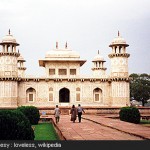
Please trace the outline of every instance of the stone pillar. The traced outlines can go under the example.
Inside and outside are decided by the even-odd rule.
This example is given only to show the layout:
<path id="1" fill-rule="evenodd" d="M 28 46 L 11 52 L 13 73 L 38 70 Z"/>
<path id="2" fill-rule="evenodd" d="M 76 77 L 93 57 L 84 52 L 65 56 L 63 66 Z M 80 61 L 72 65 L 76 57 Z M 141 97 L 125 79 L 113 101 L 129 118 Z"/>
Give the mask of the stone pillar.
<path id="1" fill-rule="evenodd" d="M 14 46 L 14 52 L 16 52 L 16 46 Z"/>
<path id="2" fill-rule="evenodd" d="M 10 45 L 10 52 L 13 52 L 13 47 L 14 46 Z"/>
<path id="3" fill-rule="evenodd" d="M 99 68 L 102 68 L 102 62 L 99 62 Z"/>
<path id="4" fill-rule="evenodd" d="M 5 45 L 5 52 L 7 52 L 7 45 Z"/>
<path id="5" fill-rule="evenodd" d="M 119 46 L 117 46 L 116 53 L 119 53 Z"/>
<path id="6" fill-rule="evenodd" d="M 126 53 L 126 47 L 124 47 L 124 53 Z"/>
<path id="7" fill-rule="evenodd" d="M 102 69 L 104 66 L 104 62 L 102 62 Z"/>
<path id="8" fill-rule="evenodd" d="M 112 49 L 112 53 L 115 53 L 115 47 L 113 45 Z"/>
<path id="9" fill-rule="evenodd" d="M 2 52 L 5 52 L 5 47 L 6 46 L 2 45 Z"/>

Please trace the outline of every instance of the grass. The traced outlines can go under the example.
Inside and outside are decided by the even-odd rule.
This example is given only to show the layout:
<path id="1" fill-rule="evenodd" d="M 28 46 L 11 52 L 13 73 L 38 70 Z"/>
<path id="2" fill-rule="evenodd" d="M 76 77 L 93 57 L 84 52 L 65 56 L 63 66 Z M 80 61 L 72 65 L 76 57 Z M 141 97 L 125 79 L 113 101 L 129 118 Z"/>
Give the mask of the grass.
<path id="1" fill-rule="evenodd" d="M 141 119 L 140 124 L 150 124 L 150 120 L 142 120 Z"/>
<path id="2" fill-rule="evenodd" d="M 140 123 L 141 125 L 145 126 L 150 127 L 150 120 L 141 120 Z"/>
<path id="3" fill-rule="evenodd" d="M 53 123 L 40 123 L 37 125 L 33 125 L 35 137 L 34 140 L 59 140 L 59 138 L 52 124 Z"/>

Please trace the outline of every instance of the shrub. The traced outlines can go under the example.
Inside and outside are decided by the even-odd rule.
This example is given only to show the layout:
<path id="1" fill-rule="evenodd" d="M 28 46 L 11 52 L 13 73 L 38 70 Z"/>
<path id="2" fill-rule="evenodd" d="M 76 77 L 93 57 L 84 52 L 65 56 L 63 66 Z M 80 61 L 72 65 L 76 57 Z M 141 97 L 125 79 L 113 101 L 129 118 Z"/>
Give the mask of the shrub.
<path id="1" fill-rule="evenodd" d="M 15 110 L 0 110 L 0 140 L 34 140 L 34 132 L 29 121 L 23 113 L 19 111 Z"/>
<path id="2" fill-rule="evenodd" d="M 18 107 L 17 110 L 21 111 L 29 120 L 31 124 L 31 125 L 35 125 L 39 123 L 38 122 L 40 118 L 39 110 L 34 106 L 20 106 L 22 107 Z"/>
<path id="3" fill-rule="evenodd" d="M 122 107 L 119 113 L 120 120 L 124 121 L 138 124 L 139 122 L 140 124 L 140 113 L 138 109 L 139 108 L 133 107 Z"/>

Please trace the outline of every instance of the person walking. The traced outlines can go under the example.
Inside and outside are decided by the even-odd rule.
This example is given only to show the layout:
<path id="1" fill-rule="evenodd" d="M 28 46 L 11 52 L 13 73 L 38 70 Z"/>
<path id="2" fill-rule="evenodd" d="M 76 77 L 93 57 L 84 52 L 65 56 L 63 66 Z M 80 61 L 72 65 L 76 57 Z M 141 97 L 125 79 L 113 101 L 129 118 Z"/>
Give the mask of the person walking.
<path id="1" fill-rule="evenodd" d="M 42 111 L 42 116 L 44 117 L 45 114 L 46 116 L 46 112 L 44 111 Z M 42 122 L 45 122 L 47 120 L 45 119 L 47 118 L 42 118 Z"/>
<path id="2" fill-rule="evenodd" d="M 61 112 L 57 104 L 56 107 L 54 110 L 54 117 L 55 115 L 56 124 L 59 122 L 60 118 L 60 114 Z"/>
<path id="3" fill-rule="evenodd" d="M 77 113 L 78 111 L 78 119 L 80 124 L 81 120 L 82 112 L 86 113 L 85 112 L 83 108 L 82 108 L 80 104 L 78 104 Z"/>
<path id="4" fill-rule="evenodd" d="M 71 112 L 70 110 L 71 118 L 71 122 L 72 120 L 74 124 L 76 119 L 77 114 L 77 110 L 75 106 L 76 105 L 72 105 Z"/>

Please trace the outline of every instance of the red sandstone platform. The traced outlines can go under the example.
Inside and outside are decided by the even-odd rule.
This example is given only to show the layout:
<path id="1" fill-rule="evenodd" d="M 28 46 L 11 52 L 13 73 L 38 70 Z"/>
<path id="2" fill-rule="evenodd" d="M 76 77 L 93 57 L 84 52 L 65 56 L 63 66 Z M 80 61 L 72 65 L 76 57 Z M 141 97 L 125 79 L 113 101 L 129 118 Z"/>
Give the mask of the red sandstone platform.
<path id="1" fill-rule="evenodd" d="M 77 119 L 75 123 L 74 123 L 70 121 L 70 115 L 61 115 L 60 120 L 61 121 L 57 124 L 55 124 L 57 128 L 58 128 L 65 140 L 143 140 L 147 139 L 150 140 L 150 128 L 140 125 L 126 122 L 115 119 L 106 118 L 106 116 L 86 115 L 84 113 L 82 121 L 80 124 Z M 52 117 L 54 119 L 55 119 L 53 115 Z"/>

